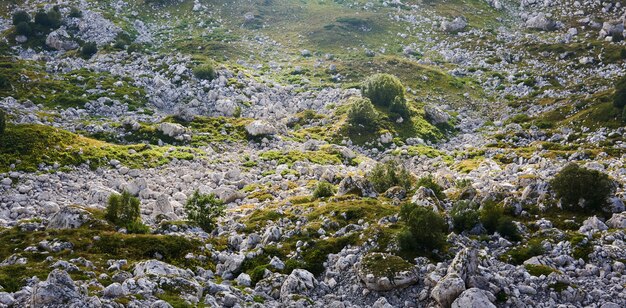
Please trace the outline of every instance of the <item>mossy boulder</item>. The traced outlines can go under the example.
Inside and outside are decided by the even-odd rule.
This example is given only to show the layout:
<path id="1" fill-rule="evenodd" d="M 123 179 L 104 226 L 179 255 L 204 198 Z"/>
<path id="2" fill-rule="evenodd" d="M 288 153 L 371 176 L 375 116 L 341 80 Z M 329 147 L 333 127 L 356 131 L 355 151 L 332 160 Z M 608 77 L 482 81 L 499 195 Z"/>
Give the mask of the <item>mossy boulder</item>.
<path id="1" fill-rule="evenodd" d="M 418 277 L 415 266 L 407 262 L 400 257 L 384 253 L 372 253 L 364 256 L 356 266 L 358 275 L 361 281 L 363 281 L 368 289 L 375 291 L 386 291 L 403 288 L 417 283 Z"/>

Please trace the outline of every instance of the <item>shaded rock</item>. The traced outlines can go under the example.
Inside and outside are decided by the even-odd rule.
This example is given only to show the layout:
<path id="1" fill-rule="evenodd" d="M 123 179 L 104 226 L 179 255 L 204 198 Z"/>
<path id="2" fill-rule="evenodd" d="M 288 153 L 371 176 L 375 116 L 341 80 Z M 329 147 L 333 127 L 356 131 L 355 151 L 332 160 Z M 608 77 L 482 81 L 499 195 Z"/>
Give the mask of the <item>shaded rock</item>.
<path id="1" fill-rule="evenodd" d="M 617 214 L 613 214 L 611 218 L 606 222 L 606 226 L 616 229 L 626 229 L 626 214 L 624 213 L 615 213 Z"/>
<path id="2" fill-rule="evenodd" d="M 340 181 L 337 195 L 341 196 L 349 194 L 354 194 L 359 196 L 368 197 L 375 197 L 378 195 L 375 190 L 371 182 L 362 177 L 353 176 L 349 176 Z"/>

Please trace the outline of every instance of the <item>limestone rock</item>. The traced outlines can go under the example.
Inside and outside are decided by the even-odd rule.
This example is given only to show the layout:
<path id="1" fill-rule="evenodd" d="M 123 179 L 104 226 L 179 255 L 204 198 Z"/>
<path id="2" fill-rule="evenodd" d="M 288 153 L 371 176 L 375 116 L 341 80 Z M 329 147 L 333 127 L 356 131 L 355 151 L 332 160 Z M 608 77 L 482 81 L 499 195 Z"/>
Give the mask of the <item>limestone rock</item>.
<path id="1" fill-rule="evenodd" d="M 68 206 L 53 214 L 47 226 L 48 229 L 73 229 L 78 228 L 85 224 L 94 219 L 92 214 L 86 210 L 82 208 L 73 206 Z"/>
<path id="2" fill-rule="evenodd" d="M 451 308 L 494 308 L 496 307 L 490 300 L 487 294 L 489 292 L 476 288 L 471 288 L 464 291 L 452 304 Z"/>

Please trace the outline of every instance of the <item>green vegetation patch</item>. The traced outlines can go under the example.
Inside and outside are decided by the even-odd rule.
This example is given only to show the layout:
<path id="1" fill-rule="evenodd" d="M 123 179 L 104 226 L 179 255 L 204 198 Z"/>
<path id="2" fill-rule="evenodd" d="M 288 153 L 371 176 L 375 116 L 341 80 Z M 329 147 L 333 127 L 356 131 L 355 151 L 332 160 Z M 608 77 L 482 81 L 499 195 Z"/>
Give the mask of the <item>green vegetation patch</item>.
<path id="1" fill-rule="evenodd" d="M 15 170 L 34 172 L 38 170 L 40 164 L 52 165 L 57 162 L 60 166 L 87 164 L 91 167 L 95 168 L 107 165 L 109 161 L 114 159 L 131 168 L 138 168 L 153 167 L 165 164 L 174 158 L 188 160 L 194 159 L 201 152 L 188 148 L 179 148 L 175 151 L 168 153 L 168 148 L 145 145 L 135 145 L 125 146 L 111 144 L 83 137 L 64 130 L 42 125 L 30 124 L 20 124 L 16 125 L 8 124 L 5 132 L 0 138 L 0 172 L 9 172 L 11 164 L 15 164 Z"/>

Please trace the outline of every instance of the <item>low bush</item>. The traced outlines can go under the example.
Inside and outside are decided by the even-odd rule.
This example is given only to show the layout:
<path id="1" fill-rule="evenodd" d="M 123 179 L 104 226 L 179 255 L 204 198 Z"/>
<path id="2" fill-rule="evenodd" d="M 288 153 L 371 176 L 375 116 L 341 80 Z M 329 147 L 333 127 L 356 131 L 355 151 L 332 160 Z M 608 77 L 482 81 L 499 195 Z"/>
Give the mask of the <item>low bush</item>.
<path id="1" fill-rule="evenodd" d="M 121 194 L 112 194 L 109 198 L 105 214 L 106 219 L 117 226 L 126 228 L 129 233 L 147 233 L 150 229 L 141 222 L 140 213 L 140 200 L 129 193 L 130 192 L 125 191 Z"/>
<path id="2" fill-rule="evenodd" d="M 404 87 L 398 78 L 392 75 L 386 74 L 376 74 L 367 79 L 362 86 L 361 91 L 363 96 L 369 98 L 374 105 L 380 106 L 389 107 L 398 96 L 400 100 L 404 101 Z"/>
<path id="3" fill-rule="evenodd" d="M 71 7 L 69 15 L 69 17 L 76 18 L 81 18 L 83 17 L 83 13 L 82 12 L 79 8 L 75 7 Z"/>
<path id="4" fill-rule="evenodd" d="M 332 184 L 325 181 L 320 181 L 317 185 L 313 193 L 313 198 L 317 199 L 322 198 L 329 197 L 334 195 L 336 191 L 335 187 Z"/>
<path id="5" fill-rule="evenodd" d="M 618 80 L 615 85 L 615 92 L 613 98 L 613 105 L 618 108 L 624 108 L 626 105 L 626 76 L 624 76 Z"/>
<path id="6" fill-rule="evenodd" d="M 503 258 L 508 262 L 515 265 L 521 265 L 525 261 L 529 259 L 534 256 L 538 256 L 544 254 L 545 250 L 541 244 L 541 240 L 531 240 L 526 245 L 511 249 L 507 254 L 503 255 Z"/>
<path id="7" fill-rule="evenodd" d="M 15 26 L 23 22 L 27 23 L 27 24 L 31 22 L 31 16 L 25 11 L 21 10 L 16 12 L 12 15 L 12 24 Z"/>
<path id="8" fill-rule="evenodd" d="M 213 194 L 203 195 L 196 190 L 190 199 L 189 198 L 184 206 L 184 209 L 187 216 L 187 219 L 194 223 L 207 232 L 211 232 L 215 227 L 217 219 L 224 214 L 224 210 L 225 208 L 222 201 Z"/>
<path id="9" fill-rule="evenodd" d="M 550 184 L 555 193 L 557 198 L 560 199 L 563 206 L 572 209 L 590 213 L 608 211 L 608 198 L 614 193 L 615 189 L 613 181 L 605 174 L 598 171 L 580 167 L 576 164 L 572 163 L 563 168 L 550 182 Z"/>
<path id="10" fill-rule="evenodd" d="M 478 204 L 467 200 L 457 201 L 450 212 L 455 232 L 460 233 L 467 230 L 470 230 L 476 226 L 480 222 L 478 210 Z"/>
<path id="11" fill-rule="evenodd" d="M 194 76 L 198 79 L 203 80 L 208 80 L 210 81 L 216 78 L 217 75 L 213 65 L 209 64 L 204 64 L 196 67 L 193 71 Z"/>
<path id="12" fill-rule="evenodd" d="M 485 229 L 490 233 L 493 233 L 497 231 L 499 222 L 503 215 L 503 208 L 499 206 L 496 202 L 490 201 L 486 201 L 482 206 L 479 213 L 480 221 Z"/>
<path id="13" fill-rule="evenodd" d="M 4 133 L 6 129 L 6 114 L 1 108 L 0 111 L 0 135 L 1 137 Z"/>
<path id="14" fill-rule="evenodd" d="M 30 36 L 32 33 L 32 29 L 29 23 L 27 22 L 20 22 L 15 26 L 15 30 L 17 35 Z"/>
<path id="15" fill-rule="evenodd" d="M 367 178 L 372 184 L 377 192 L 383 193 L 392 187 L 397 186 L 404 187 L 407 191 L 411 188 L 413 180 L 411 175 L 405 168 L 394 161 L 388 161 L 384 163 L 378 163 L 368 175 Z"/>
<path id="16" fill-rule="evenodd" d="M 497 229 L 496 229 L 499 234 L 504 237 L 510 240 L 515 241 L 519 241 L 521 238 L 519 231 L 516 225 L 509 216 L 502 216 L 498 221 Z"/>
<path id="17" fill-rule="evenodd" d="M 85 59 L 89 59 L 98 52 L 98 48 L 96 43 L 94 42 L 86 42 L 81 49 L 81 56 Z"/>
<path id="18" fill-rule="evenodd" d="M 429 208 L 419 206 L 409 203 L 402 205 L 400 213 L 400 218 L 405 224 L 404 229 L 399 233 L 397 237 L 401 252 L 409 254 L 417 253 L 419 254 L 424 253 L 428 254 L 435 249 L 440 250 L 444 249 L 447 227 L 446 223 L 443 217 Z"/>
<path id="19" fill-rule="evenodd" d="M 359 130 L 362 128 L 370 130 L 374 130 L 378 125 L 378 114 L 374 107 L 372 103 L 369 99 L 359 98 L 352 98 L 349 100 L 350 108 L 348 111 L 347 117 L 347 121 L 350 126 L 349 128 L 352 130 Z"/>
<path id="20" fill-rule="evenodd" d="M 41 26 L 51 29 L 58 29 L 61 25 L 61 21 L 62 17 L 58 7 L 55 7 L 47 12 L 43 10 L 38 11 L 35 16 L 35 23 Z"/>

